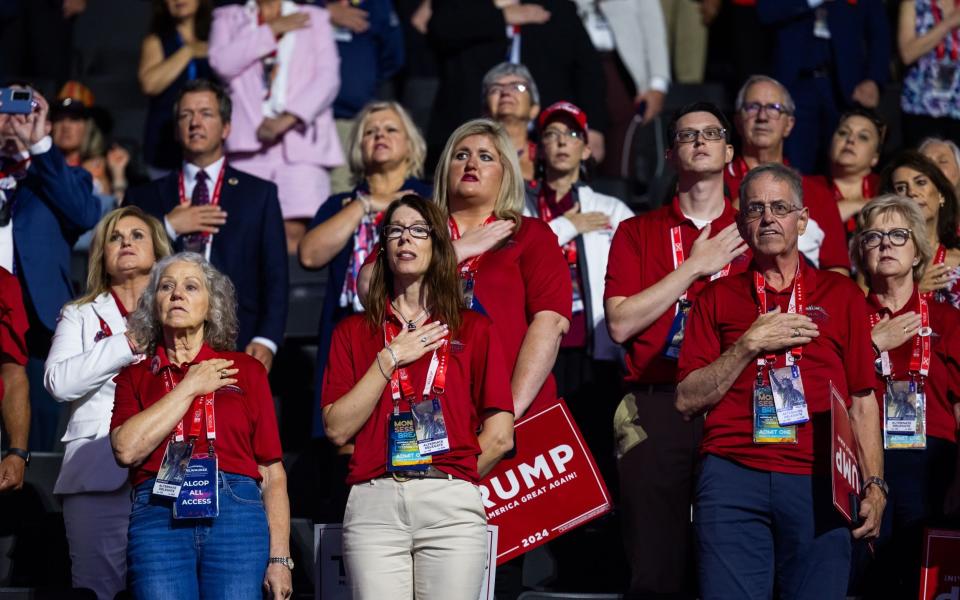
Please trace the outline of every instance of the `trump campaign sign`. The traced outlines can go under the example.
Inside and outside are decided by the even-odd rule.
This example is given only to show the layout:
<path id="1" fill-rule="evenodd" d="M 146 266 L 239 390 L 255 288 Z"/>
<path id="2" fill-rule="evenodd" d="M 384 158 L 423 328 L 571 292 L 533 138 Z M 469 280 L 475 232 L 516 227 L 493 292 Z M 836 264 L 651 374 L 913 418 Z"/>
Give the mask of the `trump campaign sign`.
<path id="1" fill-rule="evenodd" d="M 594 460 L 564 402 L 560 400 L 555 404 L 537 413 L 523 417 L 515 423 L 516 456 L 502 460 L 480 483 L 479 489 L 489 524 L 498 526 L 498 566 L 562 534 L 611 510 L 610 496 Z"/>
<path id="2" fill-rule="evenodd" d="M 834 505 L 849 523 L 859 522 L 859 501 L 861 485 L 855 436 L 851 426 L 849 414 L 844 400 L 831 381 L 830 386 L 831 393 L 832 449 L 832 485 Z"/>
<path id="3" fill-rule="evenodd" d="M 924 536 L 923 557 L 921 564 L 921 580 L 919 594 L 920 600 L 960 600 L 960 531 L 950 530 L 927 529 Z"/>

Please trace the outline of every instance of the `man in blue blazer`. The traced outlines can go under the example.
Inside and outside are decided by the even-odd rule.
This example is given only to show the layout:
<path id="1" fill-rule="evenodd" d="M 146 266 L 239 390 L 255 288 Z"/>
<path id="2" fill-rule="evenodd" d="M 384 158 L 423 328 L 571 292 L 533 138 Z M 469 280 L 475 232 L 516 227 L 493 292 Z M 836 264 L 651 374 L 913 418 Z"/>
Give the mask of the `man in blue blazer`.
<path id="1" fill-rule="evenodd" d="M 288 267 L 284 228 L 275 184 L 237 170 L 225 164 L 223 144 L 230 132 L 231 102 L 223 87 L 199 78 L 184 85 L 174 108 L 176 136 L 183 150 L 184 162 L 182 169 L 144 186 L 128 191 L 125 201 L 162 220 L 176 249 L 199 252 L 233 281 L 237 295 L 239 325 L 238 348 L 260 360 L 268 370 L 284 336 L 288 303 Z"/>
<path id="2" fill-rule="evenodd" d="M 757 0 L 757 11 L 761 22 L 776 27 L 777 47 L 774 62 L 775 77 L 785 85 L 795 100 L 797 108 L 795 116 L 799 126 L 786 141 L 786 153 L 792 165 L 804 173 L 812 173 L 823 158 L 841 112 L 855 103 L 875 109 L 880 101 L 880 89 L 889 79 L 890 47 L 889 25 L 882 0 Z"/>
<path id="3" fill-rule="evenodd" d="M 80 235 L 96 225 L 101 214 L 100 202 L 93 194 L 91 177 L 84 169 L 68 167 L 62 154 L 53 144 L 49 134 L 48 103 L 38 92 L 32 91 L 36 106 L 30 114 L 0 114 L 0 266 L 16 274 L 23 290 L 24 303 L 28 316 L 29 330 L 26 336 L 29 355 L 27 370 L 30 381 L 32 410 L 30 448 L 34 450 L 52 450 L 61 407 L 46 394 L 42 384 L 43 367 L 61 307 L 73 298 L 74 290 L 71 281 L 71 249 Z"/>

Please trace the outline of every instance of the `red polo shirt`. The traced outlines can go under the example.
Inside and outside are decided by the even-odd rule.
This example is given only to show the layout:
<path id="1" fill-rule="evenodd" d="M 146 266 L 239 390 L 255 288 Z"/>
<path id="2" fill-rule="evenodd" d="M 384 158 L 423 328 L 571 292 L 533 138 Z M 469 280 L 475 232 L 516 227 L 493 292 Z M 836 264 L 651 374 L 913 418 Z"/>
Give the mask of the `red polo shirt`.
<path id="1" fill-rule="evenodd" d="M 928 303 L 930 314 L 930 325 L 933 330 L 931 363 L 928 376 L 925 381 L 927 408 L 926 424 L 928 435 L 953 442 L 957 442 L 957 426 L 953 411 L 953 403 L 960 400 L 960 311 L 947 304 L 932 301 Z M 909 365 L 914 343 L 912 339 L 889 351 L 893 379 L 910 380 Z M 868 308 L 871 313 L 895 317 L 911 311 L 919 313 L 919 303 L 916 293 L 905 306 L 895 313 L 883 307 L 874 294 L 869 294 L 868 299 Z M 886 388 L 885 377 L 876 372 L 874 390 L 880 406 L 881 420 L 883 413 L 883 399 Z"/>
<path id="2" fill-rule="evenodd" d="M 496 330 L 488 318 L 470 310 L 463 310 L 461 328 L 453 333 L 447 367 L 445 391 L 440 398 L 451 450 L 433 457 L 432 464 L 446 473 L 475 483 L 479 481 L 477 458 L 481 451 L 476 433 L 487 411 L 495 410 L 513 412 L 509 373 L 504 362 Z M 364 315 L 352 315 L 339 323 L 333 333 L 330 356 L 323 383 L 322 406 L 331 405 L 348 393 L 367 372 L 384 346 L 383 328 L 371 326 Z M 379 402 L 366 422 L 355 437 L 355 449 L 350 462 L 347 483 L 351 485 L 381 476 L 386 472 L 387 442 L 389 419 L 394 407 L 389 383 L 383 390 Z M 432 353 L 428 353 L 407 367 L 411 383 L 419 398 L 425 384 Z M 400 410 L 409 411 L 409 404 L 401 399 Z"/>
<path id="3" fill-rule="evenodd" d="M 28 357 L 25 335 L 29 327 L 23 301 L 21 287 L 16 277 L 4 269 L 0 267 L 0 363 L 11 362 L 21 365 L 26 365 Z M 2 402 L 4 394 L 3 380 L 0 378 L 0 402 Z"/>
<path id="4" fill-rule="evenodd" d="M 128 419 L 152 405 L 167 394 L 164 371 L 169 370 L 174 382 L 180 383 L 190 365 L 214 358 L 232 359 L 239 372 L 234 376 L 239 382 L 216 391 L 214 400 L 216 431 L 215 451 L 218 457 L 218 470 L 262 480 L 257 465 L 271 463 L 283 457 L 272 396 L 264 366 L 253 357 L 242 353 L 215 351 L 204 343 L 194 361 L 178 366 L 170 363 L 163 348 L 158 348 L 153 360 L 145 360 L 126 367 L 115 377 L 116 387 L 111 430 L 125 423 Z M 141 466 L 130 468 L 132 484 L 136 485 L 157 475 L 170 436 L 168 435 Z M 202 454 L 206 452 L 205 435 L 202 431 L 195 445 L 195 453 Z M 188 433 L 193 414 L 189 407 L 183 419 L 184 429 Z"/>
<path id="5" fill-rule="evenodd" d="M 831 423 L 829 382 L 843 395 L 874 390 L 874 359 L 864 294 L 850 278 L 828 271 L 817 270 L 801 259 L 806 313 L 819 327 L 819 336 L 804 346 L 799 366 L 811 421 L 797 426 L 798 444 L 754 444 L 752 398 L 758 368 L 754 360 L 744 369 L 724 397 L 707 412 L 700 452 L 718 455 L 754 469 L 794 474 L 829 473 Z M 753 284 L 753 271 L 716 281 L 702 292 L 694 305 L 679 359 L 680 381 L 694 371 L 710 364 L 741 337 L 759 316 Z M 779 293 L 767 286 L 768 302 L 771 309 L 778 306 L 786 313 L 793 290 L 793 284 Z M 785 352 L 779 352 L 774 368 L 785 366 Z"/>
<path id="6" fill-rule="evenodd" d="M 632 296 L 654 285 L 675 269 L 670 228 L 680 226 L 685 259 L 690 257 L 693 244 L 701 232 L 681 211 L 678 198 L 674 197 L 672 203 L 661 208 L 623 221 L 615 232 L 611 245 L 606 276 L 604 299 Z M 649 327 L 626 342 L 627 381 L 650 384 L 676 383 L 676 361 L 662 356 L 675 314 L 674 304 L 660 316 Z M 711 223 L 711 238 L 735 221 L 736 212 L 726 200 L 722 214 Z M 703 277 L 694 282 L 687 292 L 688 299 L 694 301 L 709 281 L 710 277 Z M 742 272 L 749 263 L 748 252 L 733 261 L 730 274 Z"/>
<path id="7" fill-rule="evenodd" d="M 823 178 L 803 175 L 802 180 L 803 204 L 809 211 L 810 219 L 816 222 L 825 234 L 819 252 L 819 269 L 843 268 L 849 270 L 851 266 L 848 253 L 846 233 L 833 192 L 824 182 Z M 740 155 L 728 164 L 724 171 L 724 180 L 731 198 L 738 202 L 740 186 L 749 169 L 744 159 Z"/>

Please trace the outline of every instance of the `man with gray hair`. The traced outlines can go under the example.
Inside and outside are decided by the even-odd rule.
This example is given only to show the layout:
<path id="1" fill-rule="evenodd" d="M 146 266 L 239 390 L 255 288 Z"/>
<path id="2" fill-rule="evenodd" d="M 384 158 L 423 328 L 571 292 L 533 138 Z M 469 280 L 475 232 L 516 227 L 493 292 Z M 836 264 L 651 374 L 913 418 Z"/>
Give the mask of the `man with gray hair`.
<path id="1" fill-rule="evenodd" d="M 501 124 L 508 134 L 518 154 L 518 158 L 524 180 L 529 181 L 533 180 L 537 145 L 528 138 L 530 126 L 540 112 L 540 98 L 536 83 L 525 65 L 517 63 L 502 62 L 494 67 L 485 74 L 482 84 L 482 104 L 485 115 Z"/>
<path id="2" fill-rule="evenodd" d="M 801 179 L 792 169 L 775 162 L 754 168 L 746 177 L 740 190 L 739 230 L 754 255 L 748 271 L 717 280 L 706 287 L 694 304 L 679 357 L 676 407 L 686 419 L 706 413 L 700 450 L 702 463 L 693 504 L 701 598 L 770 598 L 775 586 L 796 599 L 845 598 L 853 538 L 872 539 L 878 536 L 888 488 L 883 478 L 883 458 L 868 311 L 865 296 L 850 278 L 815 268 L 800 256 L 798 241 L 810 218 L 803 204 Z M 848 405 L 863 482 L 858 523 L 851 527 L 832 506 L 830 420 L 833 386 Z M 789 384 L 795 392 L 790 403 L 776 383 Z"/>
<path id="3" fill-rule="evenodd" d="M 736 99 L 734 122 L 742 141 L 740 152 L 725 168 L 724 181 L 731 197 L 736 198 L 742 181 L 749 171 L 759 165 L 771 163 L 785 164 L 784 143 L 796 124 L 794 102 L 788 90 L 777 80 L 764 75 L 753 75 L 741 87 Z M 817 268 L 834 270 L 849 275 L 850 265 L 846 244 L 846 235 L 836 202 L 830 189 L 818 178 L 805 176 L 802 180 L 804 202 L 809 210 L 809 220 L 805 232 L 800 236 L 799 249 Z"/>

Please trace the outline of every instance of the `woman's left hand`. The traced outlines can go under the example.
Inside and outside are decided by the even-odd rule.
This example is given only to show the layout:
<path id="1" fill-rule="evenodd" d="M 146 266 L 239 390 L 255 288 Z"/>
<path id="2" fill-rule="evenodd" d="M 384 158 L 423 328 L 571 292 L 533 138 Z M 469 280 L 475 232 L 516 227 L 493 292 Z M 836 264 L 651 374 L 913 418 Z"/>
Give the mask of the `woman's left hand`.
<path id="1" fill-rule="evenodd" d="M 263 584 L 264 589 L 267 593 L 270 600 L 285 600 L 292 596 L 292 574 L 289 568 L 285 565 L 277 563 L 272 563 L 268 565 Z"/>

